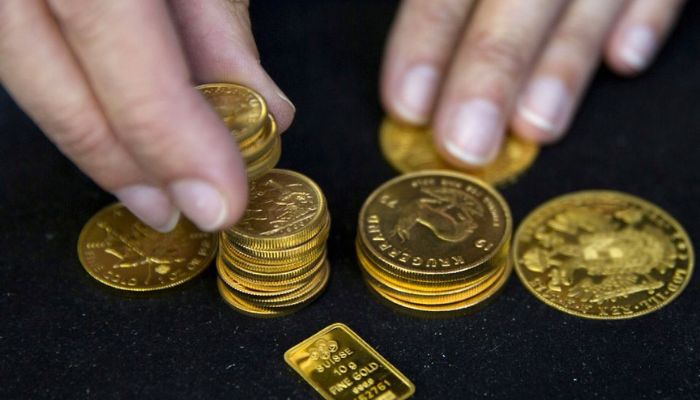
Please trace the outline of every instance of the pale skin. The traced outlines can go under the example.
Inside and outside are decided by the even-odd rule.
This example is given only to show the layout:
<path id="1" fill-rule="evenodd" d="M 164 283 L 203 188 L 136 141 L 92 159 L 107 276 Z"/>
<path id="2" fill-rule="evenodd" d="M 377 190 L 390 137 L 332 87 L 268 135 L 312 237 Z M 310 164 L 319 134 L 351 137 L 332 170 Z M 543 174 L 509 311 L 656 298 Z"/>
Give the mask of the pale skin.
<path id="1" fill-rule="evenodd" d="M 193 85 L 205 82 L 237 82 L 261 92 L 283 131 L 291 124 L 296 109 L 261 66 L 250 26 L 247 0 L 1 0 L 0 5 L 0 81 L 18 103 L 61 150 L 101 187 L 112 193 L 146 224 L 164 232 L 172 229 L 182 213 L 204 230 L 215 231 L 231 225 L 242 215 L 246 204 L 247 183 L 243 163 L 230 134 Z M 495 158 L 506 131 L 543 143 L 553 143 L 564 135 L 591 78 L 601 61 L 623 77 L 638 74 L 650 65 L 681 10 L 684 0 L 404 0 L 394 23 L 385 51 L 380 89 L 384 110 L 399 120 L 432 126 L 437 149 L 450 163 L 465 167 L 484 165 Z"/>

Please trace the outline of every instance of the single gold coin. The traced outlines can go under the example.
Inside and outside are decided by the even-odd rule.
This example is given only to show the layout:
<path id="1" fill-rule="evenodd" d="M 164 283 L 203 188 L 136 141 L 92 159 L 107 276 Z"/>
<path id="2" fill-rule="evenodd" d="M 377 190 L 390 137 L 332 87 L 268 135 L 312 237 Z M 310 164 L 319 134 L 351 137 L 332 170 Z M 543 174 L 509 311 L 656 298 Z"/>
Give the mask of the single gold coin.
<path id="1" fill-rule="evenodd" d="M 691 277 L 694 264 L 693 246 L 685 230 L 673 217 L 658 207 L 635 196 L 613 191 L 582 191 L 558 197 L 538 207 L 520 225 L 514 239 L 513 256 L 517 273 L 527 289 L 541 301 L 563 312 L 582 317 L 596 319 L 616 319 L 631 318 L 652 312 L 670 303 L 683 291 Z"/>
<path id="2" fill-rule="evenodd" d="M 268 111 L 266 103 L 262 96 L 250 88 L 241 85 L 229 83 L 210 83 L 197 86 L 196 88 L 201 92 L 217 113 L 224 123 L 234 136 L 237 142 L 241 142 L 260 131 L 268 117 Z"/>
<path id="3" fill-rule="evenodd" d="M 89 220 L 81 231 L 78 242 L 78 255 L 83 266 L 90 275 L 99 281 L 114 288 L 131 291 L 149 291 L 169 288 L 183 283 L 195 277 L 209 265 L 216 252 L 217 244 L 214 234 L 201 232 L 188 220 L 181 218 L 176 227 L 169 233 L 160 233 L 143 224 L 121 204 L 117 203 L 102 209 Z"/>
<path id="4" fill-rule="evenodd" d="M 461 173 L 442 170 L 416 172 L 397 177 L 382 185 L 368 197 L 360 212 L 358 234 L 360 242 L 370 257 L 379 260 L 382 266 L 389 268 L 396 274 L 411 279 L 431 280 L 442 282 L 469 276 L 494 258 L 510 240 L 512 220 L 507 203 L 490 185 Z"/>
<path id="5" fill-rule="evenodd" d="M 273 169 L 263 176 L 250 182 L 249 195 L 249 205 L 240 221 L 226 232 L 230 239 L 248 248 L 267 250 L 282 249 L 297 246 L 312 239 L 323 227 L 327 215 L 325 199 L 319 187 L 308 177 L 293 171 L 278 169 Z"/>
<path id="6" fill-rule="evenodd" d="M 494 161 L 485 167 L 474 169 L 461 169 L 450 164 L 443 160 L 435 149 L 432 137 L 427 128 L 403 124 L 390 118 L 385 118 L 380 129 L 380 147 L 384 156 L 395 169 L 403 173 L 433 169 L 444 169 L 461 171 L 495 185 L 500 185 L 511 182 L 529 168 L 535 160 L 539 152 L 539 148 L 536 143 L 527 141 L 511 134 L 507 135 L 504 141 L 502 150 Z"/>

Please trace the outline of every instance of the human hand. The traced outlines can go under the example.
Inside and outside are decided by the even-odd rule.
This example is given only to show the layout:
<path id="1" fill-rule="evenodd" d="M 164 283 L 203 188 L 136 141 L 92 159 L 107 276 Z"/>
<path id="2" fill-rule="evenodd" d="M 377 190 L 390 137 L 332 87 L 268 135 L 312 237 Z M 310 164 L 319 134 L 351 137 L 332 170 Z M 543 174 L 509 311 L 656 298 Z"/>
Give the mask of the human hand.
<path id="1" fill-rule="evenodd" d="M 682 7 L 683 0 L 480 0 L 404 0 L 391 33 L 386 51 L 381 82 L 382 101 L 387 111 L 395 117 L 410 123 L 432 125 L 436 148 L 451 163 L 464 167 L 485 165 L 497 155 L 508 124 L 519 136 L 544 143 L 556 141 L 564 134 L 601 58 L 617 73 L 627 76 L 641 72 L 648 66 L 673 25 Z"/>
<path id="2" fill-rule="evenodd" d="M 0 5 L 0 80 L 15 99 L 59 148 L 102 188 L 111 192 L 145 223 L 161 231 L 168 231 L 174 227 L 181 211 L 203 230 L 218 230 L 235 222 L 246 208 L 247 182 L 245 167 L 232 137 L 206 101 L 193 87 L 194 82 L 236 82 L 254 88 L 266 98 L 281 130 L 287 129 L 293 119 L 294 107 L 262 68 L 250 28 L 247 1 L 207 0 L 1 0 Z"/>

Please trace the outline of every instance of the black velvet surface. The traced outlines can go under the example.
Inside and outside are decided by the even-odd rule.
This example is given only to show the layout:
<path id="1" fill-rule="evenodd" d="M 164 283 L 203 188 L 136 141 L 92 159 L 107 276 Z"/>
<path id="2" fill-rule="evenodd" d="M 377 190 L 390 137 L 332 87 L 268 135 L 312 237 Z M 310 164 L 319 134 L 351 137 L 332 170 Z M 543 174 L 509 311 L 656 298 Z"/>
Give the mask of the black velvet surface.
<path id="1" fill-rule="evenodd" d="M 400 315 L 378 303 L 366 290 L 354 257 L 353 242 L 358 211 L 367 194 L 396 173 L 384 162 L 377 146 L 377 128 L 382 116 L 377 94 L 378 69 L 385 37 L 397 3 L 393 1 L 253 1 L 253 24 L 265 66 L 298 107 L 296 122 L 284 136 L 282 167 L 297 170 L 315 179 L 326 192 L 334 224 L 328 246 L 333 273 L 326 293 L 311 306 L 291 316 L 272 320 L 256 320 L 235 313 L 218 298 L 213 268 L 189 284 L 151 296 L 135 298 L 102 286 L 84 272 L 75 254 L 79 230 L 92 214 L 113 201 L 61 155 L 3 92 L 0 101 L 0 398 L 65 398 L 312 399 L 313 391 L 283 362 L 283 351 L 329 324 L 340 320 L 354 329 L 417 385 L 416 399 L 509 398 L 699 398 L 700 383 L 700 284 L 696 275 L 680 298 L 659 312 L 627 321 L 590 321 L 569 316 L 548 307 L 529 294 L 514 274 L 497 300 L 474 316 L 443 320 L 423 320 Z M 579 189 L 604 188 L 630 192 L 660 205 L 681 221 L 696 243 L 700 240 L 700 181 L 697 162 L 700 157 L 700 4 L 691 1 L 678 28 L 651 71 L 633 80 L 622 79 L 603 69 L 598 73 L 566 140 L 543 150 L 535 165 L 516 184 L 503 189 L 517 223 L 534 207 L 555 196 Z"/>

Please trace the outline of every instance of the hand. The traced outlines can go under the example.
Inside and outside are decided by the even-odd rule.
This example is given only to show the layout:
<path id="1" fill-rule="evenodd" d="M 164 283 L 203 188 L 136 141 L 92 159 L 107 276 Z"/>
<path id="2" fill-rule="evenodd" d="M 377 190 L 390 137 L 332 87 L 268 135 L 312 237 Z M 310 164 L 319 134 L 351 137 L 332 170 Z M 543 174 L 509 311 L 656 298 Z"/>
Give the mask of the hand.
<path id="1" fill-rule="evenodd" d="M 248 19 L 247 1 L 207 0 L 1 0 L 0 5 L 0 79 L 15 99 L 60 149 L 101 187 L 111 192 L 144 222 L 161 231 L 173 229 L 181 211 L 203 230 L 217 230 L 234 223 L 245 209 L 247 190 L 245 167 L 232 137 L 202 96 L 192 87 L 195 82 L 236 82 L 252 87 L 265 97 L 282 130 L 286 129 L 293 119 L 294 107 L 261 67 Z"/>
<path id="2" fill-rule="evenodd" d="M 683 0 L 481 0 L 404 0 L 388 41 L 381 85 L 382 99 L 386 110 L 395 117 L 411 123 L 432 125 L 437 149 L 451 163 L 464 167 L 485 165 L 497 155 L 508 124 L 519 136 L 545 143 L 556 141 L 564 134 L 600 60 L 604 56 L 609 66 L 621 75 L 633 75 L 642 71 L 648 66 L 673 25 L 682 6 Z"/>

